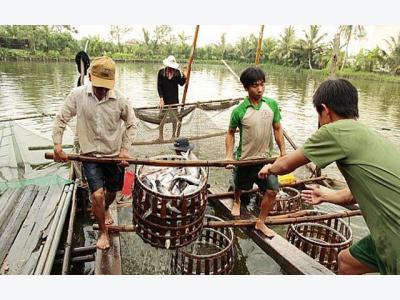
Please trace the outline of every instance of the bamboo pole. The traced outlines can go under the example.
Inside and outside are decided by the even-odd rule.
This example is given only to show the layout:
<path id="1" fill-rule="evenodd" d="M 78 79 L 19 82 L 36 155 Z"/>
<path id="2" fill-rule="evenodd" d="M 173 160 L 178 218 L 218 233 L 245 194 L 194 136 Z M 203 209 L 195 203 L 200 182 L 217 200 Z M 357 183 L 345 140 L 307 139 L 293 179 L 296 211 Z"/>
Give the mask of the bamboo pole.
<path id="1" fill-rule="evenodd" d="M 296 182 L 292 183 L 281 184 L 278 186 L 283 187 L 290 187 L 299 185 L 309 183 L 320 181 L 327 179 L 326 175 L 314 178 L 310 178 L 301 180 L 297 180 Z M 234 192 L 228 192 L 224 193 L 214 194 L 209 194 L 208 197 L 209 201 L 211 199 L 220 199 L 232 197 L 234 194 Z M 259 188 L 255 188 L 247 191 L 242 191 L 242 194 L 247 194 L 254 193 L 260 191 Z"/>
<path id="2" fill-rule="evenodd" d="M 195 30 L 191 52 L 191 54 L 189 58 L 188 65 L 187 75 L 186 82 L 184 89 L 182 100 L 182 105 L 184 106 L 186 102 L 187 93 L 189 85 L 191 72 L 192 66 L 193 61 L 196 47 L 199 29 L 200 25 L 196 25 Z M 179 122 L 177 128 L 176 136 L 178 137 L 180 136 L 181 126 L 181 122 Z"/>
<path id="3" fill-rule="evenodd" d="M 307 215 L 310 211 L 301 211 L 294 213 L 284 215 L 267 217 L 265 224 L 268 225 L 285 225 L 306 222 L 315 222 L 340 218 L 357 216 L 361 216 L 362 214 L 360 210 L 356 210 L 354 211 L 345 211 L 334 213 L 329 213 L 322 215 Z M 205 228 L 239 227 L 254 227 L 258 219 L 239 219 L 241 220 L 218 221 L 208 221 L 203 224 Z M 108 232 L 135 232 L 135 226 L 130 224 L 125 225 L 107 225 Z M 98 224 L 94 224 L 93 227 L 94 231 L 99 229 Z"/>
<path id="4" fill-rule="evenodd" d="M 261 25 L 260 31 L 258 39 L 257 51 L 256 52 L 255 65 L 259 65 L 259 62 L 262 50 L 262 43 L 263 37 L 264 25 Z"/>
<path id="5" fill-rule="evenodd" d="M 64 249 L 65 250 L 64 255 L 62 267 L 62 275 L 67 275 L 69 271 L 69 267 L 71 255 L 71 247 L 73 235 L 73 231 L 77 204 L 76 191 L 78 185 L 76 179 L 75 182 L 72 198 L 72 201 L 69 220 L 67 237 Z M 74 170 L 73 166 L 71 166 L 71 169 Z"/>
<path id="6" fill-rule="evenodd" d="M 57 115 L 54 113 L 45 114 L 47 113 L 41 113 L 39 114 L 35 114 L 23 116 L 12 117 L 0 119 L 0 122 L 6 122 L 19 120 L 28 119 L 36 118 L 49 117 Z"/>
<path id="7" fill-rule="evenodd" d="M 97 157 L 87 156 L 75 154 L 66 154 L 68 160 L 99 163 L 119 163 L 126 160 L 129 164 L 142 165 L 160 166 L 171 167 L 225 167 L 228 165 L 232 165 L 245 166 L 259 164 L 264 164 L 273 163 L 277 158 L 265 158 L 242 160 L 236 161 L 238 160 L 156 160 L 144 158 L 128 158 L 106 157 Z M 44 157 L 47 159 L 54 159 L 54 153 L 46 152 Z"/>
<path id="8" fill-rule="evenodd" d="M 240 83 L 240 78 L 236 73 L 235 71 L 231 69 L 231 67 L 227 64 L 225 60 L 221 60 L 223 63 L 228 69 L 232 74 L 232 76 L 233 74 Z"/>
<path id="9" fill-rule="evenodd" d="M 184 103 L 186 104 L 181 103 L 166 105 L 164 107 L 165 110 L 169 108 L 175 108 L 183 106 L 198 106 L 204 104 L 210 104 L 217 103 L 235 101 L 239 101 L 243 99 L 241 98 L 229 98 L 225 99 L 215 100 L 202 101 L 196 100 L 198 101 L 193 101 L 189 103 Z M 134 107 L 135 110 L 142 110 L 155 109 L 159 109 L 159 106 L 147 106 L 145 107 Z"/>
<path id="10" fill-rule="evenodd" d="M 57 220 L 57 226 L 54 238 L 51 245 L 49 252 L 48 251 L 48 256 L 43 269 L 43 274 L 46 275 L 50 275 L 53 265 L 57 250 L 58 245 L 60 241 L 64 225 L 70 202 L 74 193 L 76 193 L 76 185 L 72 183 L 69 187 L 64 205 L 63 205 L 60 217 L 61 218 Z M 56 220 L 52 221 L 55 222 Z"/>

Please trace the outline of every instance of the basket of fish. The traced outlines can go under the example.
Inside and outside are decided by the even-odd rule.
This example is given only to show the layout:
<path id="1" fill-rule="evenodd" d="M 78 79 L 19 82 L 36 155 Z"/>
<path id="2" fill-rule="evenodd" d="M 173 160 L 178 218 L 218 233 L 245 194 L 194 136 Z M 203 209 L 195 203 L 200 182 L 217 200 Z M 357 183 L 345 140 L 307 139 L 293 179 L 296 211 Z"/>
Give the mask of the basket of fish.
<path id="1" fill-rule="evenodd" d="M 315 222 L 307 222 L 295 224 L 291 224 L 288 228 L 286 236 L 287 240 L 304 252 L 332 271 L 337 273 L 338 269 L 337 257 L 340 251 L 349 247 L 352 242 L 352 231 L 349 225 L 341 218 L 335 218 L 327 220 Z M 323 214 L 322 212 L 316 211 L 310 211 L 307 215 Z"/>
<path id="2" fill-rule="evenodd" d="M 157 248 L 173 249 L 187 245 L 197 239 L 201 232 L 203 225 L 203 220 L 207 203 L 207 174 L 203 168 L 191 167 L 161 167 L 139 166 L 136 172 L 137 179 L 133 194 L 133 224 L 136 225 L 136 233 L 146 242 Z M 185 160 L 185 157 L 178 155 L 161 155 L 151 158 L 159 160 Z"/>
<path id="3" fill-rule="evenodd" d="M 285 214 L 289 213 L 296 212 L 302 209 L 302 200 L 300 196 L 300 192 L 296 189 L 289 187 L 282 187 L 277 194 L 276 199 L 276 201 L 273 206 L 269 214 L 272 215 L 276 215 Z"/>
<path id="4" fill-rule="evenodd" d="M 235 261 L 234 236 L 233 229 L 228 227 L 212 228 L 207 227 L 203 229 L 198 239 L 192 243 L 182 248 L 178 248 L 172 256 L 171 263 L 171 269 L 173 274 L 190 275 L 217 275 L 230 274 L 233 269 Z M 222 221 L 222 219 L 207 214 L 204 218 L 208 221 Z"/>

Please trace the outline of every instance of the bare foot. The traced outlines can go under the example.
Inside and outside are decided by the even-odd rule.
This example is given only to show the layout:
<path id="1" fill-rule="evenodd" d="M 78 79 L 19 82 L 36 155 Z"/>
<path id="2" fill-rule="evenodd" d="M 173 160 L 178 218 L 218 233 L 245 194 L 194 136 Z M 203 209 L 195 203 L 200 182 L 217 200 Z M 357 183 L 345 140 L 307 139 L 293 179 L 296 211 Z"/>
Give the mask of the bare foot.
<path id="1" fill-rule="evenodd" d="M 266 226 L 262 221 L 258 220 L 256 223 L 255 228 L 256 229 L 260 231 L 266 236 L 269 238 L 271 238 L 275 236 L 275 232 Z"/>
<path id="2" fill-rule="evenodd" d="M 105 223 L 106 225 L 110 225 L 113 224 L 114 221 L 112 217 L 111 213 L 109 209 L 105 210 Z"/>
<path id="3" fill-rule="evenodd" d="M 110 247 L 110 245 L 109 238 L 107 233 L 101 233 L 96 244 L 96 247 L 100 249 L 104 250 Z"/>
<path id="4" fill-rule="evenodd" d="M 240 204 L 237 204 L 235 201 L 231 210 L 231 215 L 234 216 L 240 216 Z"/>

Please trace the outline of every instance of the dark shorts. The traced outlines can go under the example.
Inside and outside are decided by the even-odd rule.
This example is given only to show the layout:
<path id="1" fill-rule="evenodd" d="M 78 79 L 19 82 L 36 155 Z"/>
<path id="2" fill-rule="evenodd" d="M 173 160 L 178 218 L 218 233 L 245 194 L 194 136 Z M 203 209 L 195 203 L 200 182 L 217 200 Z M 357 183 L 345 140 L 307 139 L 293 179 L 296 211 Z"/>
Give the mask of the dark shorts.
<path id="1" fill-rule="evenodd" d="M 121 190 L 123 185 L 124 172 L 124 168 L 119 166 L 116 164 L 104 164 L 98 163 L 82 162 L 84 171 L 91 193 L 96 191 L 101 188 L 105 188 L 109 192 L 116 192 Z"/>
<path id="2" fill-rule="evenodd" d="M 368 235 L 356 243 L 352 245 L 349 249 L 350 254 L 356 259 L 362 263 L 378 271 L 382 274 L 386 274 L 386 269 L 378 254 L 374 243 L 370 235 Z"/>
<path id="3" fill-rule="evenodd" d="M 259 165 L 243 166 L 239 167 L 235 167 L 233 174 L 235 188 L 242 190 L 249 190 L 253 188 L 254 183 L 256 183 L 260 190 L 264 192 L 267 190 L 271 190 L 278 191 L 279 189 L 279 184 L 277 176 L 273 175 L 269 175 L 266 179 L 258 179 L 258 173 L 265 164 L 261 164 Z"/>

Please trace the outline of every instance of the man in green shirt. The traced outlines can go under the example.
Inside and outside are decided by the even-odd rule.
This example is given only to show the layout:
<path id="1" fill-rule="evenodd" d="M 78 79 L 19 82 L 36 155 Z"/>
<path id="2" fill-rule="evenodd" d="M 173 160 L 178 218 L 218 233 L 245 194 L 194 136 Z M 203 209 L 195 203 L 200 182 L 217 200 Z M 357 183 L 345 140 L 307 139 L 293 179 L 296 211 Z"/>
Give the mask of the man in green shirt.
<path id="1" fill-rule="evenodd" d="M 349 248 L 340 252 L 338 256 L 339 268 L 339 274 L 360 274 L 378 271 L 382 274 L 400 274 L 400 151 L 396 146 L 386 139 L 356 120 L 358 116 L 358 94 L 356 89 L 349 81 L 342 79 L 332 79 L 322 83 L 313 96 L 313 102 L 319 116 L 319 123 L 321 127 L 309 138 L 301 148 L 286 156 L 278 159 L 275 163 L 264 166 L 259 173 L 260 179 L 270 174 L 285 174 L 311 161 L 319 167 L 323 168 L 335 161 L 350 188 L 325 195 L 317 189 L 302 193 L 307 203 L 318 204 L 322 202 L 329 202 L 341 205 L 357 202 L 362 212 L 371 234 Z"/>
<path id="2" fill-rule="evenodd" d="M 264 158 L 270 156 L 270 149 L 273 134 L 280 150 L 280 156 L 286 155 L 283 133 L 280 123 L 281 116 L 277 102 L 274 100 L 263 96 L 265 89 L 265 74 L 259 67 L 249 67 L 242 72 L 240 79 L 248 95 L 232 112 L 228 131 L 226 137 L 226 159 L 232 160 L 236 129 L 239 128 L 240 138 L 238 147 L 235 154 L 237 160 L 260 158 Z M 259 218 L 256 224 L 255 228 L 261 231 L 268 237 L 274 237 L 274 232 L 267 227 L 264 223 L 267 216 L 275 200 L 277 191 L 279 188 L 277 177 L 272 175 L 266 179 L 259 179 L 257 175 L 263 164 L 248 166 L 236 167 L 234 171 L 234 182 L 235 188 L 234 193 L 235 201 L 230 213 L 234 216 L 240 216 L 240 199 L 241 191 L 252 189 L 255 182 L 264 193 L 262 201 Z M 231 164 L 228 168 L 234 168 Z"/>

